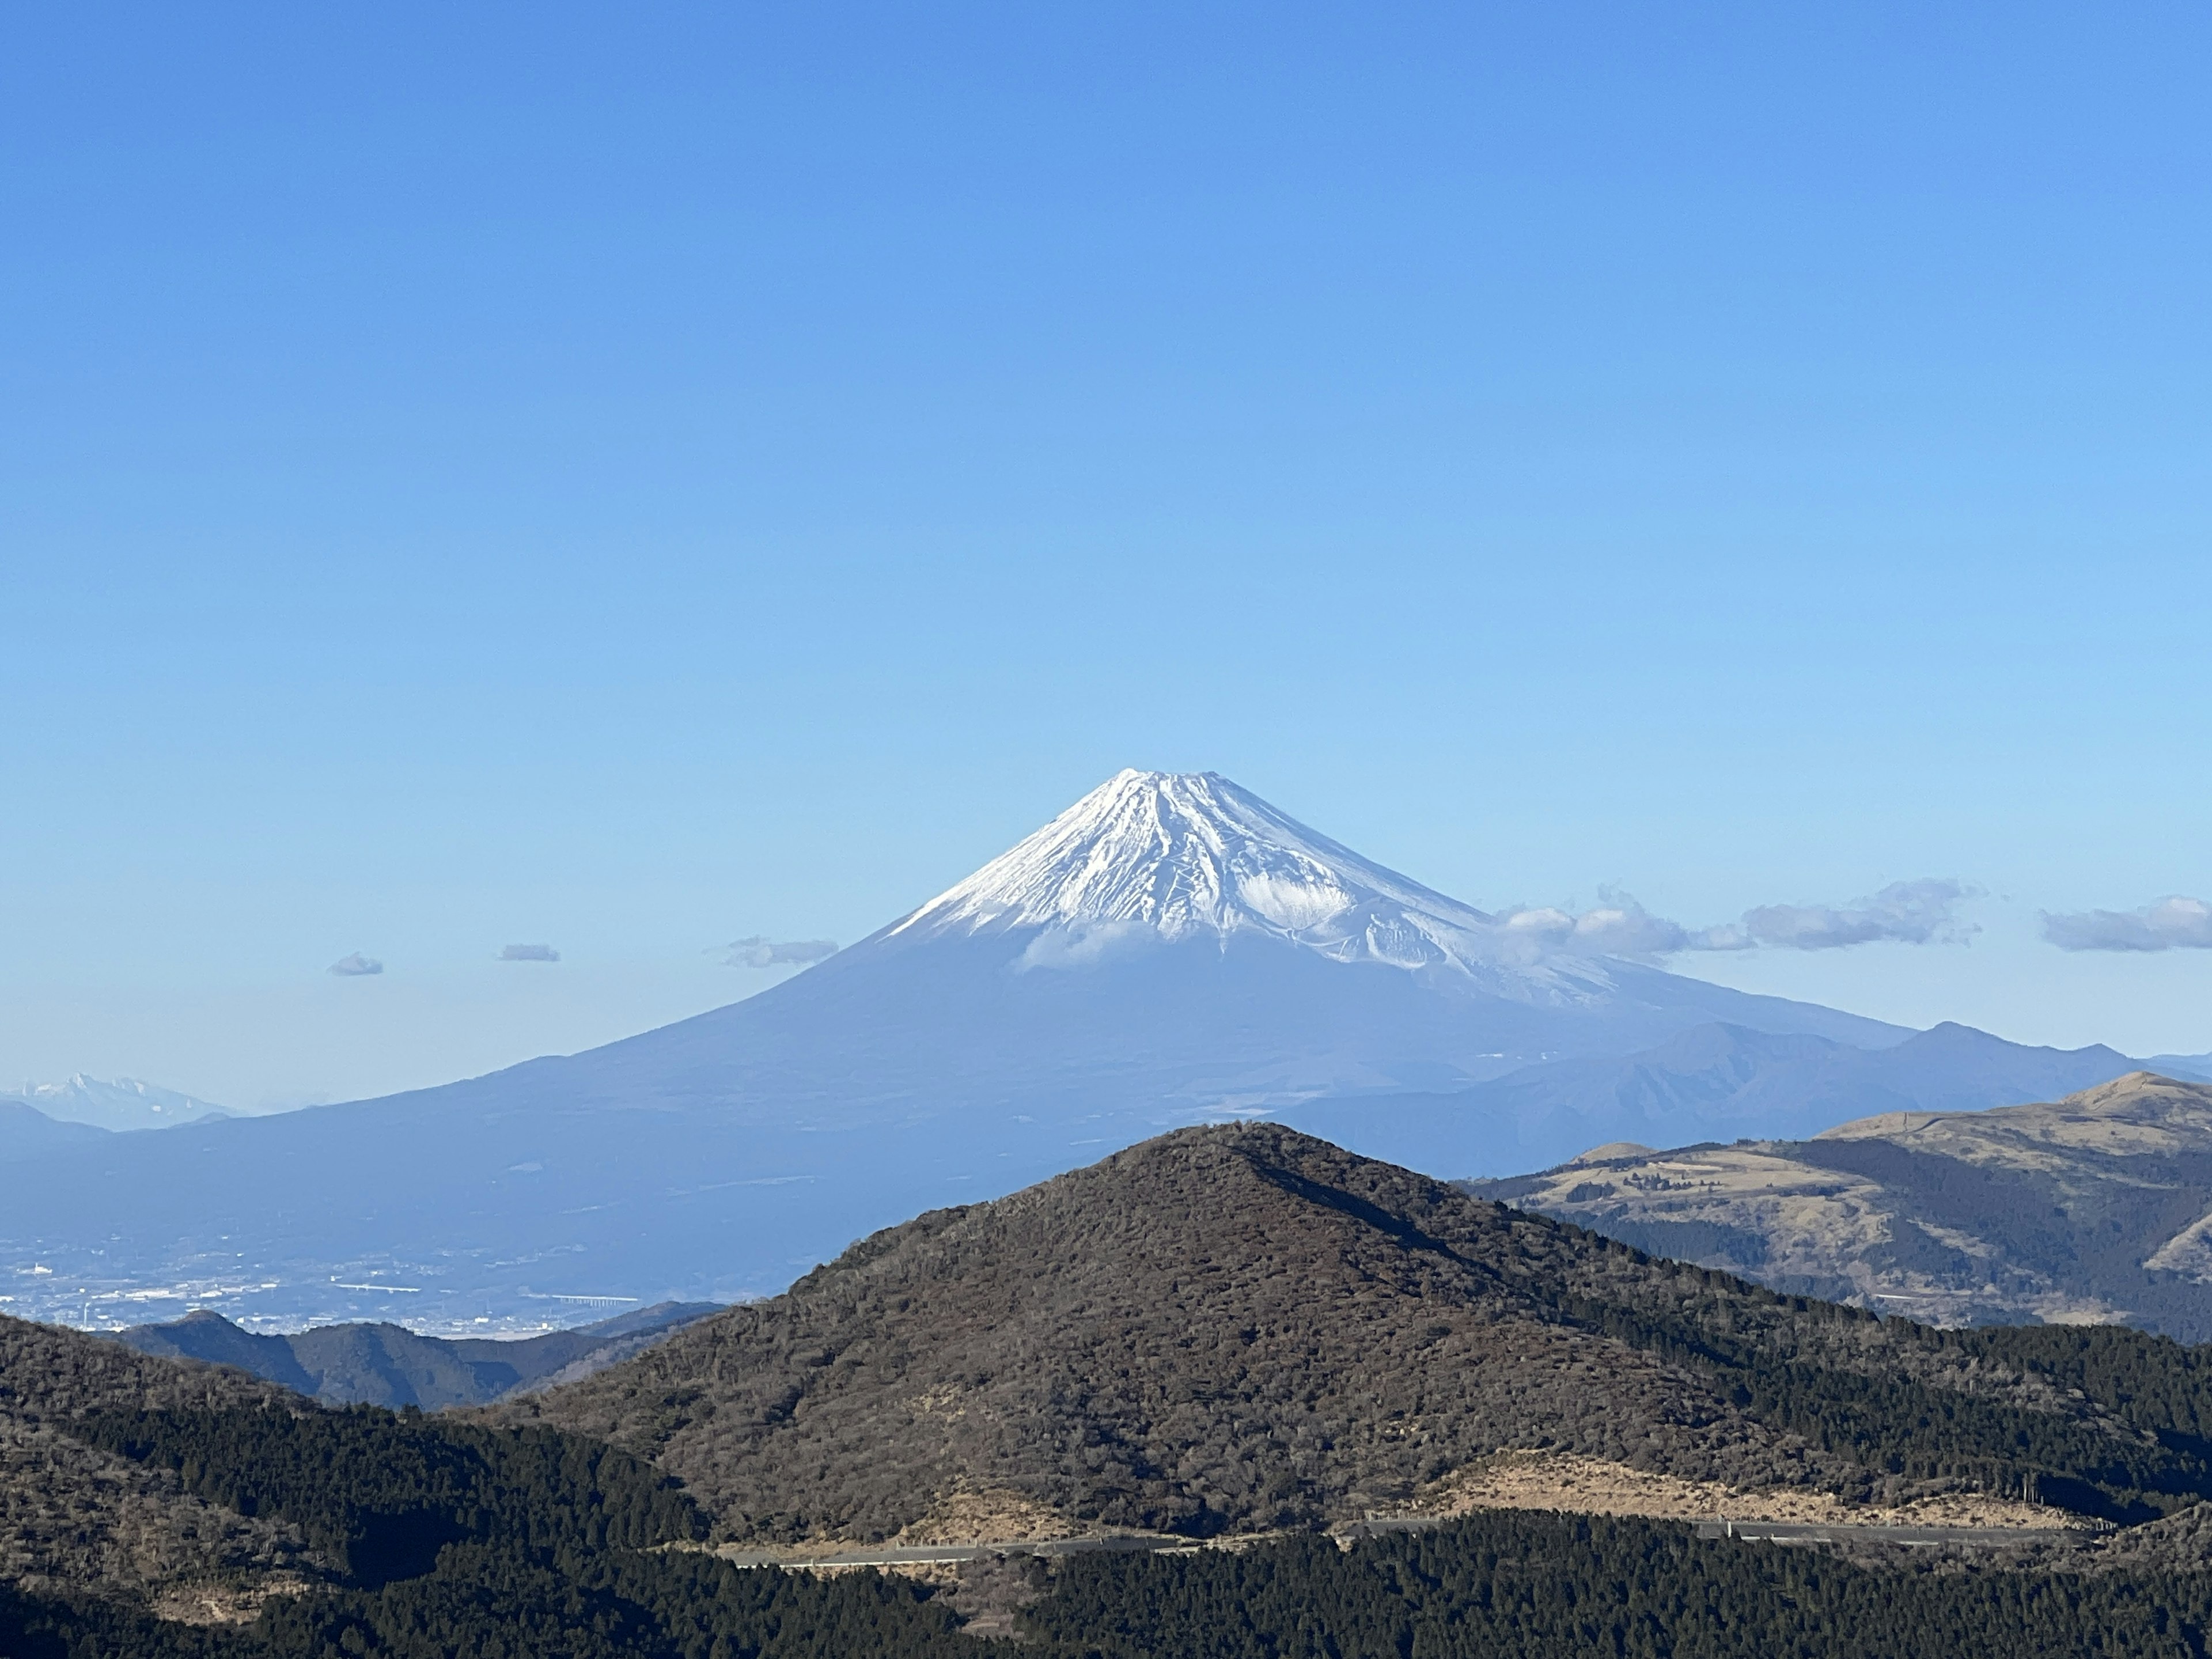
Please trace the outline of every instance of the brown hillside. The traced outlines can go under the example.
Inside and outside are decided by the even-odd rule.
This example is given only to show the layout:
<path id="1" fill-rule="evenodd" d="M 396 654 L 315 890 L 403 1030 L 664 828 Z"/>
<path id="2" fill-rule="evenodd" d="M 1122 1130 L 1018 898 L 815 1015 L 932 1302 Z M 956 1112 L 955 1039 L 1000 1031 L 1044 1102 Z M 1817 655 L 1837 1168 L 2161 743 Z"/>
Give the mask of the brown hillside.
<path id="1" fill-rule="evenodd" d="M 1467 1185 L 1469 1190 L 1601 1231 L 1647 1250 L 1728 1269 L 1786 1291 L 1894 1312 L 1931 1324 L 2129 1322 L 2192 1343 L 2212 1338 L 2212 1087 L 2137 1072 L 2053 1102 L 1961 1112 L 1892 1111 L 1838 1125 L 1807 1141 L 1742 1141 L 1656 1152 L 1644 1147 L 1602 1146 L 1549 1172 Z"/>
<path id="2" fill-rule="evenodd" d="M 231 1370 L 150 1358 L 80 1333 L 0 1316 L 0 1578 L 36 1589 L 65 1586 L 154 1593 L 218 1578 L 244 1583 L 302 1559 L 297 1538 L 288 1528 L 211 1506 L 182 1491 L 176 1476 L 110 1455 L 67 1436 L 56 1425 L 80 1413 L 118 1409 L 210 1407 L 294 1399 L 286 1391 Z"/>
<path id="3" fill-rule="evenodd" d="M 686 1480 L 731 1536 L 878 1538 L 932 1523 L 950 1505 L 994 1498 L 1034 1528 L 1040 1508 L 1077 1522 L 1206 1532 L 1304 1525 L 1405 1504 L 1425 1485 L 1503 1447 L 1557 1448 L 1645 1469 L 1741 1486 L 1832 1484 L 1857 1474 L 1748 1419 L 1705 1376 L 1601 1334 L 1562 1311 L 1571 1301 L 1713 1319 L 1838 1369 L 1898 1369 L 1914 1364 L 1872 1321 L 1808 1320 L 1765 1293 L 1627 1250 L 1270 1124 L 1181 1131 L 994 1203 L 933 1212 L 866 1240 L 779 1297 L 712 1317 L 635 1361 L 507 1410 L 631 1445 Z M 2017 1382 L 1982 1376 L 1964 1386 L 2018 1390 Z"/>

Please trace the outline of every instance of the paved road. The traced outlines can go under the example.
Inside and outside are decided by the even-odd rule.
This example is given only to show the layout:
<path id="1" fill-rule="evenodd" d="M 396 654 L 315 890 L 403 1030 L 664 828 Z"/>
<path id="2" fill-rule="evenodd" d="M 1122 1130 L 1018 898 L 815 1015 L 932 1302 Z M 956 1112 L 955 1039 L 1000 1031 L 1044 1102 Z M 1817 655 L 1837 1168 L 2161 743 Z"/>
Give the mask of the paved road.
<path id="1" fill-rule="evenodd" d="M 715 1552 L 724 1559 L 742 1567 L 876 1566 L 963 1562 L 1001 1555 L 1060 1556 L 1094 1552 L 1146 1553 L 1189 1551 L 1214 1547 L 1201 1540 L 1161 1535 L 1109 1535 L 1082 1538 L 796 1553 L 724 1549 Z M 1714 1520 L 1698 1522 L 1698 1536 L 1783 1543 L 1866 1541 L 1919 1547 L 1947 1544 L 1990 1547 L 2031 1542 L 2051 1542 L 2078 1534 L 2051 1528 L 1961 1528 L 1819 1524 Z M 1445 1524 L 1445 1518 L 1425 1516 L 1377 1516 L 1342 1528 L 1336 1536 L 1352 1540 Z"/>
<path id="2" fill-rule="evenodd" d="M 1991 1547 L 2034 1542 L 2057 1542 L 2081 1535 L 2069 1529 L 1980 1527 L 1919 1527 L 1863 1524 L 1824 1524 L 1714 1520 L 1698 1523 L 1698 1534 L 1704 1538 L 1733 1537 L 1743 1540 L 1781 1543 L 1869 1541 L 1918 1547 L 1955 1545 Z"/>
<path id="3" fill-rule="evenodd" d="M 1133 1553 L 1191 1551 L 1205 1547 L 1199 1540 L 1146 1535 L 1112 1535 L 1109 1536 L 926 1547 L 911 1547 L 799 1553 L 725 1550 L 715 1552 L 724 1559 L 743 1567 L 909 1565 L 974 1560 L 1000 1555 L 1058 1556 L 1095 1552 Z"/>

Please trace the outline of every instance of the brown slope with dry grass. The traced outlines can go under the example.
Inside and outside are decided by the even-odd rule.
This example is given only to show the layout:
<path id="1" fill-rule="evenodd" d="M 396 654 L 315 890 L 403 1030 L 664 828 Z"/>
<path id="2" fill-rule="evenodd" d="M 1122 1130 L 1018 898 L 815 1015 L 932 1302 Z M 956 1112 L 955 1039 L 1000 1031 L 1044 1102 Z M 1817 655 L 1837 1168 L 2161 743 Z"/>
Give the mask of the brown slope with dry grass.
<path id="1" fill-rule="evenodd" d="M 70 1419 L 97 1412 L 297 1402 L 283 1390 L 224 1368 L 151 1358 L 77 1332 L 0 1316 L 0 1577 L 36 1591 L 68 1587 L 163 1596 L 218 1584 L 232 1595 L 302 1563 L 304 1553 L 292 1528 L 215 1507 L 185 1492 L 174 1474 L 146 1468 L 85 1444 L 64 1431 Z"/>
<path id="2" fill-rule="evenodd" d="M 1928 1323 L 2125 1322 L 2192 1343 L 2212 1338 L 2212 1087 L 2139 1072 L 2052 1102 L 1967 1112 L 1894 1111 L 1836 1126 L 1809 1140 L 1740 1142 L 1657 1152 L 1638 1146 L 1601 1147 L 1554 1170 L 1506 1180 L 1464 1183 L 1469 1191 L 1598 1230 L 1641 1248 L 1741 1273 L 1782 1290 L 1903 1314 Z"/>
<path id="3" fill-rule="evenodd" d="M 645 1451 L 687 1482 L 734 1537 L 879 1537 L 911 1527 L 963 1494 L 999 1493 L 1091 1524 L 1208 1532 L 1306 1525 L 1402 1505 L 1425 1485 L 1502 1447 L 1556 1447 L 1637 1468 L 1741 1486 L 1844 1484 L 1861 1472 L 1750 1419 L 1707 1376 L 1602 1334 L 1564 1310 L 1579 1299 L 1677 1317 L 1689 1303 L 1758 1340 L 1769 1328 L 1833 1365 L 1894 1366 L 1876 1325 L 1847 1319 L 1831 1331 L 1761 1292 L 1634 1253 L 1269 1124 L 1181 1131 L 995 1203 L 934 1212 L 866 1240 L 779 1297 L 713 1317 L 636 1361 L 510 1409 Z"/>

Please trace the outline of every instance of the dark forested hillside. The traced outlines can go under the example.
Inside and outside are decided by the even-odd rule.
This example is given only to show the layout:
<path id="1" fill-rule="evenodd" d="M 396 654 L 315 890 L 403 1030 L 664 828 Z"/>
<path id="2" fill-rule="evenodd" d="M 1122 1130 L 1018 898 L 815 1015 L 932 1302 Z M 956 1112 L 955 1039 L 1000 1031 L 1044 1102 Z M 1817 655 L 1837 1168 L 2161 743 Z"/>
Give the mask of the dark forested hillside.
<path id="1" fill-rule="evenodd" d="M 337 1659 L 374 1653 L 402 1659 L 704 1658 L 754 1654 L 931 1656 L 973 1650 L 954 1636 L 955 1617 L 915 1587 L 870 1579 L 831 1583 L 737 1569 L 690 1548 L 703 1524 L 688 1498 L 651 1468 L 617 1449 L 541 1427 L 504 1429 L 362 1407 L 336 1412 L 278 1401 L 139 1410 L 98 1408 L 67 1419 L 62 1431 L 130 1468 L 161 1477 L 221 1512 L 280 1526 L 299 1542 L 284 1577 L 204 1571 L 165 1586 L 92 1580 L 0 1583 L 0 1652 L 11 1659 Z M 222 1601 L 230 1620 L 158 1616 Z"/>
<path id="2" fill-rule="evenodd" d="M 1395 1534 L 1343 1553 L 1326 1540 L 1294 1540 L 1254 1549 L 1168 1558 L 1088 1557 L 1066 1563 L 1052 1593 L 1025 1616 L 1046 1650 L 1115 1659 L 1203 1654 L 1208 1659 L 1284 1659 L 1284 1656 L 1407 1655 L 1492 1659 L 1894 1659 L 1929 1654 L 1950 1659 L 2051 1659 L 2057 1656 L 2202 1656 L 2212 1622 L 2212 1575 L 2202 1571 L 2120 1575 L 2083 1567 L 2027 1571 L 2014 1565 L 1851 1564 L 1825 1553 L 1696 1538 L 1686 1525 L 1494 1513 L 1427 1534 Z"/>
<path id="3" fill-rule="evenodd" d="M 2027 1345 L 1983 1343 L 1770 1291 L 1499 1206 L 1271 1125 L 1181 1131 L 999 1202 L 933 1213 L 866 1240 L 777 1299 L 731 1310 L 634 1362 L 511 1408 L 510 1415 L 613 1439 L 675 1473 L 733 1537 L 889 1536 L 963 1493 L 998 1493 L 1067 1522 L 1207 1534 L 1310 1525 L 1403 1504 L 1437 1478 L 1501 1447 L 1559 1447 L 1643 1470 L 1892 1498 L 1946 1486 L 2057 1502 L 2120 1521 L 2151 1516 L 2212 1491 L 2212 1461 L 2184 1410 L 2146 1422 L 2137 1393 L 2085 1386 L 2085 1364 Z M 2094 1340 L 2100 1365 L 2145 1363 L 2118 1332 Z"/>
<path id="4" fill-rule="evenodd" d="M 2197 1659 L 2212 1632 L 2212 1571 L 2152 1562 L 2117 1570 L 2085 1548 L 2055 1561 L 1906 1558 L 1841 1559 L 1831 1553 L 1697 1537 L 1682 1524 L 1503 1512 L 1340 1547 L 1328 1538 L 1294 1537 L 1179 1556 L 1073 1557 L 1042 1572 L 1012 1622 L 1018 1646 L 991 1645 L 962 1633 L 954 1596 L 866 1571 L 825 1577 L 739 1569 L 699 1553 L 450 1545 L 427 1573 L 368 1589 L 337 1585 L 271 1601 L 250 1626 L 194 1629 L 112 1601 L 0 1590 L 0 1650 L 14 1659 L 979 1659 L 1014 1650 L 1047 1659 L 1328 1659 L 1399 1655 L 1438 1659 L 1887 1659 L 1940 1653 L 1947 1659 Z"/>

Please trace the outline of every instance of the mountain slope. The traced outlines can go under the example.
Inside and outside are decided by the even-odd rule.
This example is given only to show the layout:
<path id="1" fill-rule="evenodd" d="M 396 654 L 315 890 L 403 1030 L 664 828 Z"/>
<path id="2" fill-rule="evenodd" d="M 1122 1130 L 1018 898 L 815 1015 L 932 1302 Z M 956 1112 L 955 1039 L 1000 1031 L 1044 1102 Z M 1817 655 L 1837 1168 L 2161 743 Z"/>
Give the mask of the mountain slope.
<path id="1" fill-rule="evenodd" d="M 57 1121 L 21 1099 L 0 1097 L 0 1162 L 13 1162 L 64 1149 L 94 1147 L 106 1141 L 106 1132 L 87 1125 Z"/>
<path id="2" fill-rule="evenodd" d="M 716 1304 L 669 1303 L 567 1330 L 516 1339 L 439 1339 L 386 1323 L 316 1328 L 289 1334 L 257 1335 L 204 1309 L 172 1322 L 128 1328 L 107 1338 L 143 1353 L 231 1365 L 331 1405 L 370 1404 L 395 1408 L 414 1406 L 429 1410 L 484 1403 L 556 1380 L 574 1381 L 641 1352 L 684 1326 L 720 1310 Z"/>
<path id="3" fill-rule="evenodd" d="M 1328 1097 L 1462 1088 L 1550 1057 L 1631 1054 L 1712 1021 L 1881 1047 L 1907 1033 L 1833 1011 L 1744 994 L 1636 964 L 1554 951 L 1510 924 L 1373 865 L 1212 775 L 1122 774 L 942 898 L 757 998 L 604 1048 L 414 1094 L 264 1118 L 191 1124 L 162 1138 L 49 1158 L 0 1211 L 0 1273 L 15 1267 L 22 1307 L 88 1322 L 112 1321 L 151 1288 L 226 1312 L 316 1322 L 373 1318 L 449 1331 L 483 1316 L 538 1324 L 550 1295 L 722 1300 L 775 1290 L 860 1234 L 942 1203 L 1002 1193 L 1177 1124 Z"/>
<path id="4" fill-rule="evenodd" d="M 1537 1176 L 1470 1184 L 1472 1190 L 1594 1228 L 1640 1247 L 1729 1268 L 1784 1289 L 1947 1322 L 2003 1320 L 2122 1320 L 2188 1341 L 2212 1340 L 2212 1087 L 2136 1073 L 2054 1102 L 1969 1113 L 1895 1110 L 1838 1126 L 1808 1140 L 1695 1146 L 1670 1152 L 1611 1148 Z"/>
<path id="5" fill-rule="evenodd" d="M 727 1310 L 627 1364 L 501 1409 L 505 1420 L 548 1422 L 652 1455 L 739 1537 L 925 1535 L 981 1508 L 1036 1527 L 1135 1526 L 1200 1534 L 1305 1525 L 1401 1507 L 1502 1447 L 1551 1448 L 1639 1470 L 1745 1486 L 1814 1487 L 1902 1499 L 1937 1473 L 2018 1492 L 2029 1461 L 2093 1509 L 2092 1471 L 2170 1455 L 2078 1395 L 1925 1334 L 1657 1261 L 1269 1124 L 1182 1130 L 995 1203 L 932 1213 L 867 1239 L 778 1298 Z M 2212 1480 L 2209 1467 L 2173 1478 L 2175 1492 Z"/>
<path id="6" fill-rule="evenodd" d="M 1778 1034 L 1722 1024 L 1692 1027 L 1644 1054 L 1552 1061 L 1451 1093 L 1312 1101 L 1282 1109 L 1273 1117 L 1368 1155 L 1472 1176 L 1561 1162 L 1598 1144 L 1625 1141 L 1659 1146 L 1743 1136 L 1808 1136 L 1838 1121 L 1895 1109 L 1964 1111 L 2050 1099 L 2123 1076 L 2139 1064 L 2103 1046 L 2069 1050 L 2025 1047 L 1948 1022 L 1886 1048 L 1864 1049 L 1808 1034 Z"/>
<path id="7" fill-rule="evenodd" d="M 178 1366 L 75 1333 L 0 1316 L 0 1580 L 39 1589 L 87 1587 L 146 1592 L 178 1581 L 262 1576 L 299 1565 L 306 1556 L 294 1529 L 210 1505 L 168 1473 L 149 1469 L 73 1437 L 64 1426 L 81 1414 L 122 1410 L 257 1408 L 282 1398 L 280 1391 L 253 1379 L 209 1368 Z"/>

